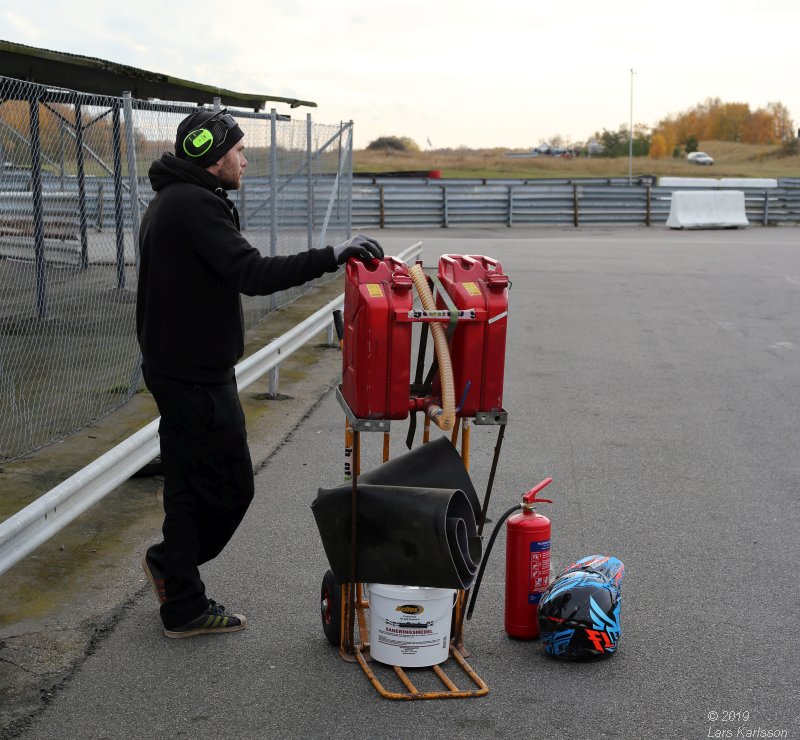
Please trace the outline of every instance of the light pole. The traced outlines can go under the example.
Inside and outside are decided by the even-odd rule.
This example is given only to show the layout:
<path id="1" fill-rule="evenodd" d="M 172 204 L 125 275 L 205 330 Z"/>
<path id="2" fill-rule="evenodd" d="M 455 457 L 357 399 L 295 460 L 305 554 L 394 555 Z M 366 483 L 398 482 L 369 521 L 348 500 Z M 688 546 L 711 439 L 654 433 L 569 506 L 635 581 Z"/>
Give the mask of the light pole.
<path id="1" fill-rule="evenodd" d="M 632 67 L 630 70 L 630 115 L 629 142 L 629 185 L 632 184 L 632 168 L 633 146 L 633 83 L 634 71 Z"/>

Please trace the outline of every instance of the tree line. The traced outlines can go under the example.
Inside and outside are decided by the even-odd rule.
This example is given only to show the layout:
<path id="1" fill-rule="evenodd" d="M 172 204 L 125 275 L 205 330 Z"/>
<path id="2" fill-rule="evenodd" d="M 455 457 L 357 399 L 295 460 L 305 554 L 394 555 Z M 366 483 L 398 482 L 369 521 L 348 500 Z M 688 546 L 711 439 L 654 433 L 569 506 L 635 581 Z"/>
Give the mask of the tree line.
<path id="1" fill-rule="evenodd" d="M 45 162 L 59 163 L 73 168 L 76 160 L 76 147 L 75 130 L 76 118 L 74 106 L 67 104 L 48 104 L 39 106 L 39 140 L 41 154 Z M 30 161 L 30 111 L 28 102 L 23 100 L 5 100 L 0 107 L 0 161 L 20 166 L 28 166 Z M 113 126 L 109 110 L 89 111 L 84 107 L 82 121 L 84 145 L 98 154 L 109 157 L 114 147 Z M 152 149 L 152 145 L 140 131 L 134 129 L 133 136 L 137 151 Z M 126 156 L 127 142 L 125 136 L 121 136 L 118 144 L 124 162 Z M 87 168 L 91 170 L 95 165 L 86 157 Z"/>
<path id="2" fill-rule="evenodd" d="M 769 103 L 766 107 L 753 110 L 745 103 L 724 103 L 718 98 L 711 98 L 684 112 L 664 118 L 652 128 L 639 124 L 634 127 L 633 140 L 633 155 L 657 158 L 668 156 L 678 157 L 697 150 L 700 141 L 721 141 L 765 145 L 780 145 L 785 154 L 798 153 L 798 143 L 793 122 L 787 108 L 779 102 Z M 598 155 L 610 157 L 628 156 L 631 145 L 628 126 L 623 125 L 616 131 L 603 130 L 594 134 Z M 587 153 L 593 153 L 590 146 Z"/>
<path id="3" fill-rule="evenodd" d="M 780 102 L 769 103 L 766 107 L 752 110 L 747 103 L 724 103 L 718 98 L 709 98 L 704 102 L 687 111 L 661 120 L 652 130 L 648 154 L 655 158 L 673 154 L 682 147 L 687 151 L 696 150 L 697 141 L 712 140 L 762 145 L 781 145 L 786 149 L 797 148 L 797 139 L 794 124 L 787 108 Z"/>
<path id="4" fill-rule="evenodd" d="M 540 141 L 542 151 L 566 151 L 574 155 L 614 157 L 628 156 L 632 149 L 633 156 L 650 156 L 654 158 L 669 156 L 677 157 L 697 150 L 700 141 L 714 140 L 766 145 L 781 145 L 784 154 L 798 153 L 798 141 L 793 122 L 787 108 L 780 102 L 769 103 L 766 107 L 752 110 L 747 103 L 726 103 L 717 98 L 711 98 L 684 112 L 664 118 L 653 127 L 640 124 L 634 125 L 632 142 L 628 126 L 622 125 L 617 131 L 597 130 L 587 143 L 568 144 L 562 136 L 554 136 L 548 141 Z M 408 137 L 382 136 L 369 143 L 366 150 L 392 152 L 420 152 L 420 147 Z"/>

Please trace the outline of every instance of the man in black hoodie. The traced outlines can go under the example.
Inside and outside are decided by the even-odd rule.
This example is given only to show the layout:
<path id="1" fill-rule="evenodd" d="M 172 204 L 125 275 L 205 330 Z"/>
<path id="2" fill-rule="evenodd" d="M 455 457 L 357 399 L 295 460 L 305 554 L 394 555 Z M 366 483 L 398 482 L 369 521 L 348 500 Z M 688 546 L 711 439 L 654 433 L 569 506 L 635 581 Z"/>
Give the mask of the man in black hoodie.
<path id="1" fill-rule="evenodd" d="M 161 457 L 165 479 L 163 541 L 147 549 L 142 567 L 158 595 L 165 635 L 172 638 L 245 629 L 246 617 L 231 613 L 207 597 L 197 566 L 216 557 L 232 537 L 254 496 L 254 479 L 243 416 L 233 368 L 244 352 L 244 331 L 240 295 L 266 295 L 300 285 L 327 272 L 334 272 L 351 257 L 370 260 L 384 257 L 378 242 L 359 235 L 340 245 L 287 256 L 264 257 L 240 234 L 238 213 L 226 191 L 239 189 L 245 165 L 243 132 L 230 114 L 200 109 L 184 119 L 178 127 L 174 155 L 166 153 L 152 164 L 148 173 L 156 195 L 143 215 L 140 231 L 140 262 L 137 301 L 137 334 L 142 353 L 144 379 L 159 408 Z"/>

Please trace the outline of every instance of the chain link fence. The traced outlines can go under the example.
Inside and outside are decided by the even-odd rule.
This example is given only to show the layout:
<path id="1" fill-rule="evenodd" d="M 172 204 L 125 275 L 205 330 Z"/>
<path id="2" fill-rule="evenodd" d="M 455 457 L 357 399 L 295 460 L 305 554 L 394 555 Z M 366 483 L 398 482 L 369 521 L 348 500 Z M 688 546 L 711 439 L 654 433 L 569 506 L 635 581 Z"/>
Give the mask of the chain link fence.
<path id="1" fill-rule="evenodd" d="M 123 405 L 140 387 L 140 358 L 134 330 L 139 220 L 153 194 L 146 174 L 152 161 L 173 148 L 176 126 L 195 106 L 92 95 L 41 86 L 0 76 L 0 461 L 10 460 L 61 438 Z M 231 110 L 244 130 L 248 163 L 243 188 L 230 195 L 239 208 L 243 233 L 264 254 L 287 254 L 347 238 L 351 224 L 352 124 L 324 125 L 269 113 Z M 310 289 L 306 286 L 267 297 L 243 297 L 246 327 Z"/>

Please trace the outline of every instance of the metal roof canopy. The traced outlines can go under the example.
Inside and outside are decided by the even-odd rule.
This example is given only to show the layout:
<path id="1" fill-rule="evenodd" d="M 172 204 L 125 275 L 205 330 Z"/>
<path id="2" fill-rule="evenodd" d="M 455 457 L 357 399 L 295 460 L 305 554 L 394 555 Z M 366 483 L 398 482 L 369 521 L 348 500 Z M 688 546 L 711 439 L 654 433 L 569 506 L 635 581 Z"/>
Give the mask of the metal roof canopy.
<path id="1" fill-rule="evenodd" d="M 120 96 L 124 90 L 135 98 L 213 104 L 218 97 L 222 104 L 257 111 L 265 108 L 267 102 L 287 103 L 292 109 L 301 106 L 317 107 L 315 102 L 283 97 L 240 93 L 95 58 L 38 48 L 0 40 L 0 68 L 2 75 L 40 84 L 71 89 L 79 88 L 84 92 L 102 95 Z"/>

